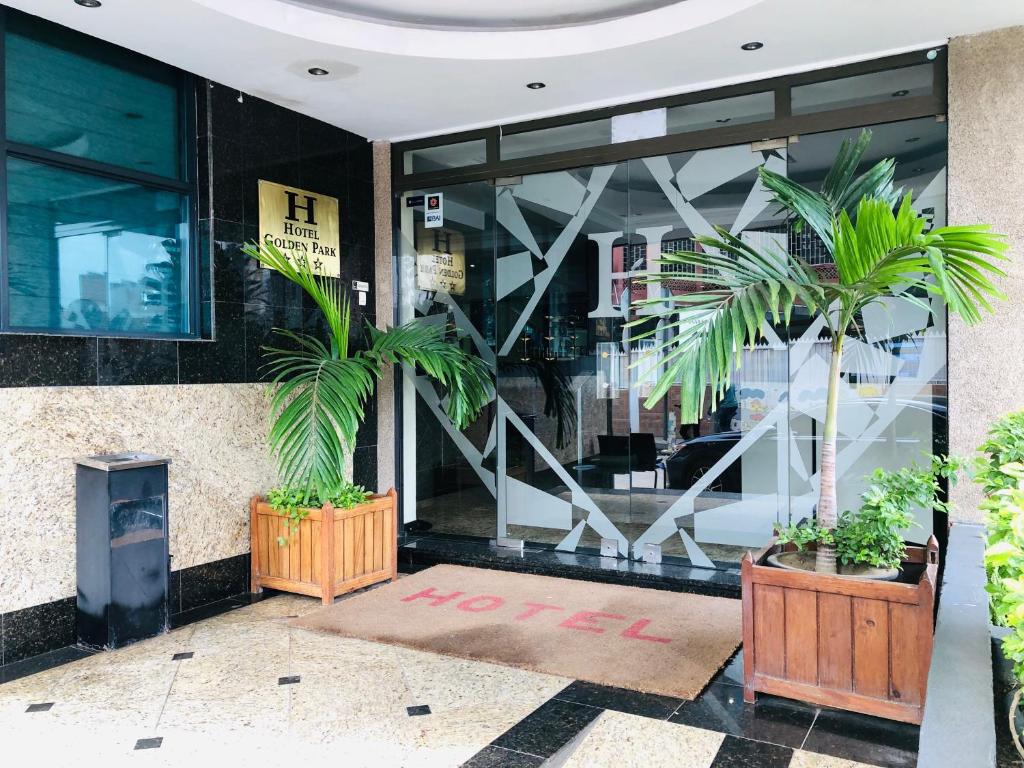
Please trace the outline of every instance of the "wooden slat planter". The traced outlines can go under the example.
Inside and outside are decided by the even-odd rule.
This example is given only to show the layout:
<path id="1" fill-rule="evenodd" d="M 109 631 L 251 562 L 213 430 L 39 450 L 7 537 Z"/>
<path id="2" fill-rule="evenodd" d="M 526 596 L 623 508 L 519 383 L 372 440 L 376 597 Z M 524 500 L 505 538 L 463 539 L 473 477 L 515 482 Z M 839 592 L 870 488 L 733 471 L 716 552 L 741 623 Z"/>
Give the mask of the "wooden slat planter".
<path id="1" fill-rule="evenodd" d="M 258 593 L 262 587 L 319 597 L 328 605 L 339 595 L 379 582 L 395 578 L 397 573 L 397 492 L 392 488 L 387 494 L 374 496 L 365 503 L 351 509 L 336 509 L 327 503 L 321 509 L 310 509 L 294 533 L 289 530 L 288 520 L 258 496 L 251 500 L 251 590 Z M 278 537 L 284 537 L 288 543 L 284 546 L 278 545 Z"/>
<path id="2" fill-rule="evenodd" d="M 780 548 L 774 543 L 755 556 L 748 552 L 741 564 L 743 624 L 744 700 L 754 702 L 757 691 L 900 721 L 921 724 L 932 648 L 938 553 L 936 538 L 931 537 L 926 547 L 909 545 L 906 563 L 924 567 L 917 583 L 854 580 L 810 572 L 783 570 L 765 564 L 766 558 Z"/>

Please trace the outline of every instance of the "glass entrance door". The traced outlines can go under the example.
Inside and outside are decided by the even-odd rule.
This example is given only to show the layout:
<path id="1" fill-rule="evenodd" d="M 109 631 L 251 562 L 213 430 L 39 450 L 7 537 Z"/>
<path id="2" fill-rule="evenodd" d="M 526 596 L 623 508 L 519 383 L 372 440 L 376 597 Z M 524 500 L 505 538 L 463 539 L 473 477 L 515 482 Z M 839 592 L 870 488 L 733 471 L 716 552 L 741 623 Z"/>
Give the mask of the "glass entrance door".
<path id="1" fill-rule="evenodd" d="M 632 300 L 705 290 L 708 285 L 698 269 L 680 268 L 660 285 L 648 286 L 639 279 L 666 252 L 701 249 L 695 238 L 720 227 L 761 250 L 800 258 L 827 276 L 835 271 L 821 244 L 783 218 L 758 179 L 760 167 L 791 175 L 813 187 L 820 183 L 846 132 L 801 137 L 800 143 L 730 146 L 524 176 L 507 186 L 481 182 L 405 193 L 401 199 L 400 320 L 426 316 L 449 328 L 450 338 L 485 359 L 494 371 L 494 398 L 475 424 L 460 432 L 446 420 L 441 392 L 414 371 L 403 371 L 403 516 L 414 532 L 446 533 L 493 543 L 508 539 L 565 552 L 605 552 L 638 560 L 658 554 L 702 567 L 734 568 L 744 553 L 768 542 L 775 522 L 790 523 L 813 514 L 818 484 L 817 454 L 824 397 L 820 327 L 796 310 L 789 329 L 766 326 L 763 340 L 746 352 L 722 403 L 692 423 L 680 424 L 677 388 L 649 410 L 643 403 L 660 370 L 644 354 L 674 333 L 669 325 L 640 340 L 644 325 L 629 327 Z M 945 434 L 944 379 L 944 323 L 920 311 L 919 303 L 897 299 L 859 319 L 862 336 L 846 345 L 839 430 L 842 507 L 854 508 L 874 466 L 900 467 L 944 446 L 935 441 Z M 877 126 L 868 163 L 918 147 L 912 160 L 897 166 L 897 181 L 940 225 L 944 216 L 945 126 L 926 120 Z M 434 191 L 444 194 L 444 220 L 440 227 L 426 228 L 421 197 Z M 907 534 L 917 540 L 930 532 L 930 516 L 921 512 L 923 527 Z"/>

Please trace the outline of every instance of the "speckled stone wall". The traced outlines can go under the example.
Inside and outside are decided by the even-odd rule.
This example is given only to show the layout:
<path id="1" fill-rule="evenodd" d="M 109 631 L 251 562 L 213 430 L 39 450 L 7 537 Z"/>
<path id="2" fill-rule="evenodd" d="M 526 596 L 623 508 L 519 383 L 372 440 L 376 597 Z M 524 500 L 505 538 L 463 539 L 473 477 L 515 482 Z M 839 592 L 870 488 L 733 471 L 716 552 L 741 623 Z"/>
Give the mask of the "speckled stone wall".
<path id="1" fill-rule="evenodd" d="M 75 595 L 75 457 L 99 453 L 139 450 L 173 458 L 169 471 L 170 548 L 174 570 L 241 554 L 249 550 L 248 500 L 254 492 L 264 491 L 276 474 L 265 447 L 266 387 L 258 384 L 164 386 L 0 388 L 0 412 L 4 417 L 4 440 L 0 442 L 0 529 L 6 532 L 0 539 L 0 613 Z"/>
<path id="2" fill-rule="evenodd" d="M 1024 358 L 1019 349 L 1024 329 L 1024 183 L 1024 27 L 1015 27 L 969 37 L 954 38 L 949 45 L 949 160 L 948 211 L 950 224 L 985 223 L 1008 235 L 1011 244 L 1010 259 L 1005 268 L 1009 276 L 1000 283 L 1009 300 L 998 305 L 995 316 L 970 329 L 954 316 L 949 323 L 949 416 L 951 453 L 971 456 L 984 438 L 988 425 L 1002 414 L 1024 408 Z M 974 485 L 964 481 L 953 490 L 954 519 L 981 522 L 980 495 Z"/>

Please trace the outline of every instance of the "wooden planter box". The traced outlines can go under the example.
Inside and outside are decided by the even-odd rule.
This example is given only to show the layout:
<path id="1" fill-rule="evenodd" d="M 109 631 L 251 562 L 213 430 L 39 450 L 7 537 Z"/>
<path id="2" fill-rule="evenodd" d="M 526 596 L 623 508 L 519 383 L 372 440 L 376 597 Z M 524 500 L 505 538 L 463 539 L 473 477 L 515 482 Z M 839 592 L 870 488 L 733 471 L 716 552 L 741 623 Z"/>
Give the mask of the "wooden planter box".
<path id="1" fill-rule="evenodd" d="M 932 536 L 926 546 L 908 546 L 907 566 L 921 572 L 916 583 L 864 581 L 808 572 L 784 570 L 763 564 L 779 548 L 774 543 L 755 556 L 748 552 L 741 564 L 743 627 L 744 700 L 753 703 L 757 691 L 900 721 L 921 724 L 932 648 L 938 553 L 937 541 Z"/>
<path id="2" fill-rule="evenodd" d="M 336 509 L 327 503 L 321 509 L 311 509 L 293 534 L 287 520 L 258 496 L 251 500 L 251 590 L 258 593 L 264 587 L 318 597 L 326 604 L 331 604 L 336 596 L 376 583 L 395 578 L 397 571 L 397 492 L 392 488 L 387 494 L 374 496 L 365 503 L 351 509 Z M 286 546 L 279 545 L 277 537 L 285 537 Z"/>

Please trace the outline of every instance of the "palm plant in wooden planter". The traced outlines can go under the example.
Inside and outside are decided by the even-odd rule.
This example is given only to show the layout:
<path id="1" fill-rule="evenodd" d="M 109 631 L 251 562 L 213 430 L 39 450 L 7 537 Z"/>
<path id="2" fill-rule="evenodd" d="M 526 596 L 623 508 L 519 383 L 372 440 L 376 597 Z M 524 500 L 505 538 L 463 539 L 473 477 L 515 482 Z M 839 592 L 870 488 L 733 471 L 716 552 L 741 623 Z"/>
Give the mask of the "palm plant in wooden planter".
<path id="1" fill-rule="evenodd" d="M 315 275 L 305 258 L 291 259 L 270 243 L 248 244 L 243 252 L 303 288 L 324 315 L 329 337 L 328 344 L 311 335 L 276 329 L 283 346 L 265 347 L 266 367 L 274 383 L 268 444 L 276 458 L 281 486 L 271 491 L 266 500 L 255 496 L 251 502 L 252 590 L 259 591 L 263 586 L 317 596 L 328 604 L 339 594 L 393 577 L 396 573 L 397 495 L 393 488 L 383 495 L 371 495 L 344 478 L 345 456 L 351 453 L 366 404 L 384 371 L 398 362 L 418 366 L 447 391 L 447 415 L 459 429 L 469 424 L 489 400 L 493 376 L 485 363 L 447 339 L 447 328 L 419 320 L 383 330 L 366 325 L 366 348 L 350 349 L 350 306 L 341 281 Z"/>
<path id="2" fill-rule="evenodd" d="M 832 344 L 820 458 L 820 490 L 812 532 L 805 540 L 816 552 L 813 571 L 780 570 L 763 563 L 778 547 L 772 544 L 755 559 L 748 554 L 743 563 L 744 649 L 747 700 L 758 690 L 910 721 L 919 721 L 930 649 L 936 551 L 934 547 L 906 549 L 904 559 L 924 567 L 919 584 L 855 581 L 836 575 L 835 534 L 841 518 L 837 507 L 836 436 L 844 339 L 859 328 L 864 308 L 896 297 L 932 312 L 928 297 L 937 296 L 969 325 L 978 322 L 992 299 L 1002 298 L 991 278 L 1003 274 L 994 263 L 1004 258 L 1006 240 L 982 225 L 940 227 L 926 232 L 927 221 L 893 185 L 895 161 L 886 158 L 859 176 L 857 170 L 871 135 L 866 130 L 856 142 L 845 141 L 819 192 L 762 167 L 760 181 L 799 227 L 810 227 L 831 254 L 839 279 L 832 281 L 781 247 L 761 249 L 718 227 L 715 236 L 695 237 L 703 250 L 664 254 L 659 263 L 678 267 L 672 272 L 653 271 L 644 278 L 649 284 L 672 279 L 682 266 L 697 273 L 704 289 L 693 293 L 638 300 L 633 306 L 645 314 L 629 324 L 648 327 L 633 338 L 653 337 L 652 314 L 660 329 L 674 331 L 673 337 L 650 350 L 638 364 L 663 368 L 645 405 L 649 408 L 680 383 L 681 423 L 697 422 L 707 399 L 714 408 L 730 386 L 732 371 L 740 365 L 744 348 L 759 341 L 766 321 L 788 326 L 795 306 L 801 305 L 811 317 L 820 316 Z"/>

